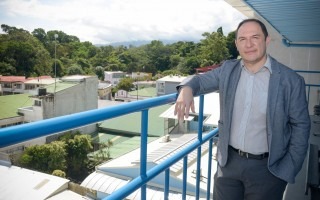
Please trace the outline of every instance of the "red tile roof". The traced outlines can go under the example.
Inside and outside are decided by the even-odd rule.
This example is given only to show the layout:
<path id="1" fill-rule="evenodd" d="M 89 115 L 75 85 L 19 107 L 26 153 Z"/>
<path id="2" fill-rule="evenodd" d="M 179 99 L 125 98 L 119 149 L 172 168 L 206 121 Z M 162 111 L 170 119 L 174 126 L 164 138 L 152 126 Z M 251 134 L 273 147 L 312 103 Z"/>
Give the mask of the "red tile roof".
<path id="1" fill-rule="evenodd" d="M 25 76 L 0 76 L 0 82 L 25 82 L 29 80 L 40 79 L 50 79 L 53 77 L 49 76 L 44 76 L 34 77 L 30 77 L 26 79 Z"/>
<path id="2" fill-rule="evenodd" d="M 198 68 L 196 68 L 196 72 L 199 73 L 210 71 L 221 66 L 221 64 L 214 64 L 216 65 L 209 66 Z"/>

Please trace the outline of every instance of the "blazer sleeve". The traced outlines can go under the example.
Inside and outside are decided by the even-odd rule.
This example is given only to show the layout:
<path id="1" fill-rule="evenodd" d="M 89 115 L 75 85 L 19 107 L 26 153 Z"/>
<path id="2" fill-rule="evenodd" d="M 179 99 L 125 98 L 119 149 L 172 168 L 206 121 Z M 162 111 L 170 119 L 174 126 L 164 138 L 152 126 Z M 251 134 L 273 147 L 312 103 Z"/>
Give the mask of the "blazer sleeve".
<path id="1" fill-rule="evenodd" d="M 295 168 L 296 175 L 300 170 L 304 161 L 308 147 L 308 142 L 310 134 L 310 118 L 308 110 L 308 103 L 306 99 L 306 95 L 305 84 L 304 80 L 300 75 L 299 78 L 295 83 L 293 90 L 290 96 L 291 102 L 289 108 L 289 125 L 291 129 L 291 137 L 288 152 L 292 158 L 293 164 Z"/>
<path id="2" fill-rule="evenodd" d="M 224 63 L 222 66 L 208 72 L 201 74 L 190 76 L 188 77 L 177 86 L 178 92 L 180 88 L 184 86 L 188 86 L 192 88 L 193 94 L 195 96 L 205 94 L 216 91 L 219 89 L 219 79 L 222 69 L 223 71 Z"/>

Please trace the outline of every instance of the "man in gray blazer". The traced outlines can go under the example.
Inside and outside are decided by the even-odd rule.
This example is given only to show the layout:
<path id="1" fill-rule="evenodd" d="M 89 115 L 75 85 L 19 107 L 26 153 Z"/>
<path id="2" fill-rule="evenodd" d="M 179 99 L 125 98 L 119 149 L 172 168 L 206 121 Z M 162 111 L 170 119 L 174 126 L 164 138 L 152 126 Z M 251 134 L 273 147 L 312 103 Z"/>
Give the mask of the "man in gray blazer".
<path id="1" fill-rule="evenodd" d="M 181 121 L 188 116 L 190 108 L 194 113 L 193 97 L 202 94 L 218 91 L 220 96 L 219 138 L 217 155 L 218 159 L 218 167 L 214 179 L 214 200 L 239 200 L 243 199 L 250 200 L 281 200 L 287 183 L 294 183 L 295 177 L 301 168 L 307 151 L 310 132 L 310 121 L 306 96 L 304 79 L 289 68 L 278 62 L 266 53 L 266 49 L 270 41 L 266 27 L 262 22 L 256 19 L 248 19 L 241 22 L 236 31 L 236 43 L 241 59 L 227 61 L 220 67 L 207 73 L 189 77 L 178 86 L 179 94 L 175 108 L 175 113 Z"/>

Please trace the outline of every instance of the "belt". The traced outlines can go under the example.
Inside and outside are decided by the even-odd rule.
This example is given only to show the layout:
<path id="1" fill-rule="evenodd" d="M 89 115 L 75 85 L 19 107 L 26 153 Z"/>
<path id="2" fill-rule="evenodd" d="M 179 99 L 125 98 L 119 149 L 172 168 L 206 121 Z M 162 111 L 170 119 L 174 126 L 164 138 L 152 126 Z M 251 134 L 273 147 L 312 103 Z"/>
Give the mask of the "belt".
<path id="1" fill-rule="evenodd" d="M 246 152 L 244 152 L 239 149 L 237 149 L 229 145 L 230 149 L 231 149 L 236 152 L 236 153 L 242 157 L 245 157 L 249 159 L 256 159 L 260 160 L 268 157 L 269 155 L 269 153 L 268 152 L 261 154 L 257 155 Z"/>

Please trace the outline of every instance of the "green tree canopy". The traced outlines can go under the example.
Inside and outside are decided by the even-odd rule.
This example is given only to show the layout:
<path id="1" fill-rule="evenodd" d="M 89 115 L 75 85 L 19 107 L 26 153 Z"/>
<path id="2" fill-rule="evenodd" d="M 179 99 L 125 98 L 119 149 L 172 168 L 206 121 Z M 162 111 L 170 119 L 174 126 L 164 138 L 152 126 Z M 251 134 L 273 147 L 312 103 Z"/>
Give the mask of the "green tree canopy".
<path id="1" fill-rule="evenodd" d="M 200 57 L 203 59 L 202 64 L 209 65 L 220 63 L 220 62 L 229 58 L 229 55 L 228 50 L 226 46 L 226 40 L 225 36 L 221 35 L 222 34 L 217 32 L 209 33 L 207 32 L 202 35 L 206 38 L 202 40 L 201 39 L 200 53 Z"/>
<path id="2" fill-rule="evenodd" d="M 117 85 L 117 89 L 119 90 L 121 89 L 127 91 L 131 91 L 134 86 L 133 83 L 133 79 L 129 78 L 125 78 L 121 79 Z"/>
<path id="3" fill-rule="evenodd" d="M 66 161 L 65 157 L 66 157 L 65 143 L 60 141 L 56 141 L 49 144 L 31 146 L 26 149 L 21 157 L 19 161 L 23 167 L 27 167 L 28 168 L 37 170 L 51 174 L 54 170 L 58 169 L 62 171 L 66 169 Z"/>

